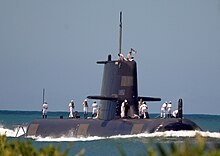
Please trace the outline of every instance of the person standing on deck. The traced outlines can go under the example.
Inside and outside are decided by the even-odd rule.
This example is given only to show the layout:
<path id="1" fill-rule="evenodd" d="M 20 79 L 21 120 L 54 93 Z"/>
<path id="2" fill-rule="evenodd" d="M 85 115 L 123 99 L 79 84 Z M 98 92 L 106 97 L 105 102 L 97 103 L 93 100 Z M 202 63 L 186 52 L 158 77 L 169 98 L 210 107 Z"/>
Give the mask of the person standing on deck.
<path id="1" fill-rule="evenodd" d="M 163 105 L 161 107 L 161 118 L 165 118 L 166 114 L 166 112 L 167 102 L 163 103 Z"/>
<path id="2" fill-rule="evenodd" d="M 88 103 L 86 98 L 83 103 L 83 104 L 84 118 L 86 119 L 88 116 Z"/>
<path id="3" fill-rule="evenodd" d="M 69 104 L 69 110 L 70 114 L 69 112 L 69 118 L 73 118 L 74 117 L 73 114 L 75 105 L 74 107 L 74 101 L 72 99 Z"/>
<path id="4" fill-rule="evenodd" d="M 147 104 L 145 103 L 147 102 L 143 102 L 141 106 L 140 105 L 141 117 L 142 118 L 147 119 L 145 118 L 149 119 L 148 108 Z"/>
<path id="5" fill-rule="evenodd" d="M 42 118 L 47 118 L 47 113 L 48 105 L 46 101 L 45 100 L 42 106 Z"/>
<path id="6" fill-rule="evenodd" d="M 123 103 L 122 101 L 121 108 L 121 118 L 125 118 L 125 109 L 127 104 L 127 100 L 125 99 Z"/>
<path id="7" fill-rule="evenodd" d="M 97 115 L 98 109 L 98 105 L 95 100 L 92 105 L 92 117 L 95 117 Z"/>
<path id="8" fill-rule="evenodd" d="M 174 110 L 176 111 L 173 111 L 172 116 L 174 118 L 178 118 L 178 110 Z"/>
<path id="9" fill-rule="evenodd" d="M 171 118 L 172 106 L 172 102 L 171 101 L 167 104 L 167 108 L 168 118 Z"/>
<path id="10" fill-rule="evenodd" d="M 143 103 L 142 99 L 141 98 L 138 105 L 139 115 L 140 117 L 141 115 L 141 109 L 140 108 Z"/>

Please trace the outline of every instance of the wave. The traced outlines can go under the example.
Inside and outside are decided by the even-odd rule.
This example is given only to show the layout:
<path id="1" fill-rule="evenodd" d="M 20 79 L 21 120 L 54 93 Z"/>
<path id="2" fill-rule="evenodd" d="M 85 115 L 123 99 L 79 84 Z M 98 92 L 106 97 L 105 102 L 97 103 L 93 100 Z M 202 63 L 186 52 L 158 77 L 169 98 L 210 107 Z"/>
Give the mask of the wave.
<path id="1" fill-rule="evenodd" d="M 6 135 L 8 137 L 18 137 L 24 134 L 25 131 L 26 133 L 27 127 L 23 126 L 22 127 L 17 126 L 13 129 L 10 129 L 6 128 L 2 125 L 0 125 L 0 135 Z M 23 130 L 22 128 L 23 127 Z"/>
<path id="2" fill-rule="evenodd" d="M 90 141 L 108 139 L 117 139 L 136 138 L 159 138 L 164 137 L 166 138 L 171 137 L 175 138 L 190 137 L 196 137 L 198 134 L 204 137 L 211 138 L 220 138 L 220 132 L 213 132 L 205 131 L 207 132 L 201 131 L 167 131 L 163 132 L 147 133 L 136 134 L 134 135 L 120 135 L 108 137 L 102 137 L 94 136 L 85 138 L 85 137 L 76 138 L 74 137 L 65 137 L 65 136 L 58 138 L 48 137 L 44 138 L 40 137 L 30 137 L 33 139 L 37 141 L 48 142 L 67 142 L 86 141 Z"/>

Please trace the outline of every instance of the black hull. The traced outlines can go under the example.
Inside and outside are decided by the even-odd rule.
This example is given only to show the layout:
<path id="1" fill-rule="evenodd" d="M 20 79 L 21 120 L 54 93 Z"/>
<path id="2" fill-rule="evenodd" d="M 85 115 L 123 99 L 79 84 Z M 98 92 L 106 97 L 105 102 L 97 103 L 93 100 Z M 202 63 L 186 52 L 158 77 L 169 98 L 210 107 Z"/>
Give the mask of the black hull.
<path id="1" fill-rule="evenodd" d="M 173 131 L 184 130 L 201 130 L 195 123 L 187 119 L 165 118 L 167 119 L 156 118 L 152 119 L 121 119 L 106 121 L 101 120 L 97 119 L 38 119 L 33 121 L 28 127 L 26 134 L 26 136 L 45 137 L 52 137 L 56 138 L 64 136 L 67 137 L 86 137 L 93 136 L 106 137 L 118 135 L 126 135 L 144 133 L 146 132 L 149 133 L 166 131 L 175 130 Z"/>

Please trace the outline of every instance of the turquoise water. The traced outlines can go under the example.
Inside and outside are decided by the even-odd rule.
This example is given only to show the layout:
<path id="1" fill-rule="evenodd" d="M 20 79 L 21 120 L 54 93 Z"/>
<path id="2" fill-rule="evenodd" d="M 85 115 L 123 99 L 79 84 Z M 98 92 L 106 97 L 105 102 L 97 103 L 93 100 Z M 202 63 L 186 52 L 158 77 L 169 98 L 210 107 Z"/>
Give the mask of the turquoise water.
<path id="1" fill-rule="evenodd" d="M 114 155 L 119 155 L 119 148 L 122 148 L 128 156 L 137 155 L 141 155 L 146 154 L 146 149 L 148 145 L 152 144 L 152 138 L 155 144 L 159 142 L 163 144 L 168 144 L 172 142 L 177 143 L 182 143 L 187 140 L 191 142 L 195 142 L 195 137 L 196 133 L 200 133 L 202 135 L 208 137 L 208 143 L 220 143 L 220 115 L 197 115 L 191 114 L 189 115 L 184 115 L 184 117 L 193 121 L 202 128 L 202 132 L 187 131 L 181 132 L 170 132 L 147 134 L 143 134 L 123 136 L 116 136 L 108 138 L 93 137 L 87 138 L 55 138 L 57 139 L 49 138 L 28 138 L 32 140 L 34 146 L 38 149 L 47 145 L 52 144 L 56 146 L 61 144 L 63 149 L 67 147 L 68 144 L 72 144 L 70 155 L 76 155 L 83 147 L 85 150 L 85 155 L 103 155 L 107 156 Z M 10 139 L 19 139 L 26 140 L 27 138 L 21 138 L 15 137 L 18 130 L 18 125 L 24 125 L 24 128 L 31 121 L 37 118 L 41 118 L 41 112 L 37 111 L 0 111 L 0 134 L 5 134 Z M 58 118 L 62 115 L 64 118 L 68 118 L 68 112 L 49 112 L 48 115 L 49 118 Z M 158 114 L 150 114 L 150 117 L 154 117 L 158 116 Z M 20 130 L 18 134 L 22 135 L 23 132 Z M 82 115 L 82 113 L 79 114 Z"/>

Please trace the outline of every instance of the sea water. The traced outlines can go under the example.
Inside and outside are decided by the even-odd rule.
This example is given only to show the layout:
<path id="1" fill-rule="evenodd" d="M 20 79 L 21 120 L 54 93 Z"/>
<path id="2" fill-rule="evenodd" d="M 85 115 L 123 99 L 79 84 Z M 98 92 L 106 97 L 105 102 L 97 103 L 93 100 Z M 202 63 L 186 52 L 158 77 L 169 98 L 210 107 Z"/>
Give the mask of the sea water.
<path id="1" fill-rule="evenodd" d="M 0 113 L 0 135 L 6 135 L 9 140 L 21 139 L 24 140 L 30 139 L 35 147 L 38 149 L 45 146 L 51 144 L 55 146 L 61 145 L 63 150 L 70 144 L 72 144 L 71 149 L 68 155 L 74 155 L 78 153 L 81 149 L 85 149 L 85 155 L 103 155 L 107 156 L 114 155 L 119 155 L 119 148 L 123 149 L 128 156 L 137 155 L 142 155 L 147 153 L 146 147 L 152 144 L 152 139 L 154 143 L 170 144 L 168 143 L 182 143 L 185 141 L 195 142 L 195 135 L 199 134 L 207 138 L 207 142 L 213 143 L 220 143 L 220 115 L 211 115 L 189 114 L 184 115 L 184 117 L 193 121 L 199 126 L 201 127 L 202 131 L 171 131 L 151 133 L 145 133 L 134 135 L 121 135 L 109 137 L 101 137 L 75 138 L 65 137 L 65 136 L 58 138 L 39 138 L 41 137 L 33 138 L 18 138 L 25 132 L 18 126 L 22 126 L 26 132 L 27 125 L 33 120 L 41 117 L 41 112 L 37 111 L 6 111 L 1 110 Z M 67 119 L 68 115 L 68 112 L 48 112 L 48 118 L 58 118 L 62 116 Z M 151 118 L 158 116 L 158 114 L 150 114 Z M 82 116 L 82 112 L 78 114 Z"/>

